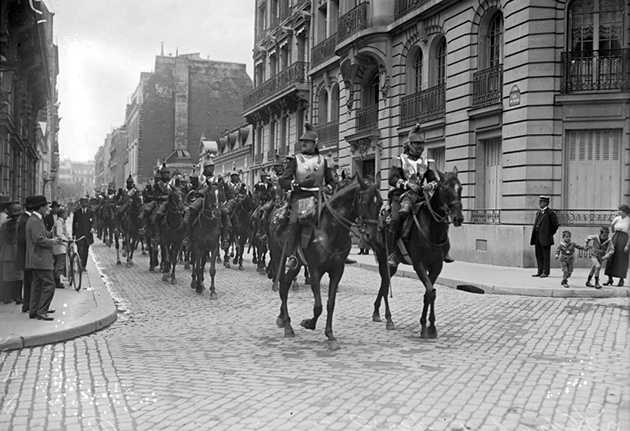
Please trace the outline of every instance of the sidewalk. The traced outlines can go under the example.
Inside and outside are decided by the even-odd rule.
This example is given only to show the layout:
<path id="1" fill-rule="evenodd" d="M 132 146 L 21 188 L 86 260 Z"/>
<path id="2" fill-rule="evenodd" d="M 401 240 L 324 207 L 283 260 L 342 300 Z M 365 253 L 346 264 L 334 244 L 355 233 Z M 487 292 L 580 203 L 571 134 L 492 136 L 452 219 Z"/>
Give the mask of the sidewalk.
<path id="1" fill-rule="evenodd" d="M 72 288 L 56 289 L 51 308 L 56 309 L 55 321 L 47 322 L 28 318 L 28 313 L 21 313 L 21 306 L 13 304 L 0 304 L 0 351 L 24 348 L 64 341 L 99 330 L 113 323 L 117 317 L 116 307 L 91 257 L 88 261 L 88 272 L 83 274 L 83 288 L 78 292 Z M 619 297 L 630 297 L 630 287 L 607 286 L 598 290 L 584 286 L 589 270 L 584 268 L 577 268 L 570 279 L 571 288 L 565 288 L 560 285 L 562 277 L 560 269 L 553 269 L 550 277 L 543 279 L 530 277 L 536 269 L 493 266 L 456 261 L 445 265 L 436 284 L 475 293 L 515 295 L 546 297 L 600 298 Z M 357 255 L 359 248 L 353 247 L 348 258 L 357 261 L 352 265 L 371 271 L 379 271 L 372 250 L 369 255 Z M 400 265 L 396 277 L 418 278 L 410 265 Z M 249 264 L 252 258 L 248 256 L 246 260 Z"/>
<path id="2" fill-rule="evenodd" d="M 519 268 L 488 265 L 456 261 L 452 263 L 445 263 L 436 284 L 476 293 L 549 297 L 598 298 L 621 297 L 630 297 L 630 287 L 605 286 L 600 290 L 584 286 L 589 272 L 589 268 L 576 268 L 569 280 L 569 288 L 561 287 L 562 273 L 561 269 L 551 268 L 551 275 L 547 278 L 542 279 L 531 276 L 536 272 L 536 268 Z M 352 265 L 378 272 L 378 266 L 371 250 L 369 255 L 358 255 L 359 248 L 353 246 L 348 258 L 358 262 Z M 396 276 L 419 279 L 411 266 L 400 264 Z M 600 283 L 608 280 L 602 269 Z"/>
<path id="3" fill-rule="evenodd" d="M 8 304 L 0 303 L 0 352 L 7 350 L 18 349 L 65 341 L 80 336 L 92 333 L 109 325 L 115 321 L 117 317 L 116 307 L 91 257 L 88 259 L 87 272 L 83 272 L 82 287 L 78 292 L 73 288 L 66 285 L 66 289 L 56 289 L 51 308 L 57 310 L 53 315 L 55 321 L 43 321 L 35 319 L 29 319 L 28 313 L 22 313 L 21 306 L 14 303 Z"/>

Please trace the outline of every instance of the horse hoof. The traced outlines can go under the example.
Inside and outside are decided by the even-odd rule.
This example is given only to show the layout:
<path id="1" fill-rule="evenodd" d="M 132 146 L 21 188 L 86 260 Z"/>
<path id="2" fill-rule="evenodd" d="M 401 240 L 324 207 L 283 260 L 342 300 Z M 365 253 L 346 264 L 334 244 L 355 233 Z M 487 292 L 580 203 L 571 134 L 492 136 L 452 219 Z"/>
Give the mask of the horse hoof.
<path id="1" fill-rule="evenodd" d="M 290 326 L 286 326 L 288 327 L 285 327 L 284 336 L 286 338 L 291 338 L 295 337 L 295 334 L 293 330 Z"/>
<path id="2" fill-rule="evenodd" d="M 190 269 L 190 265 L 189 264 L 185 264 L 184 267 L 186 270 Z"/>
<path id="3" fill-rule="evenodd" d="M 257 264 L 258 262 L 257 258 L 255 256 L 252 260 L 253 265 L 254 264 Z"/>
<path id="4" fill-rule="evenodd" d="M 201 294 L 203 292 L 204 288 L 202 287 L 197 287 L 196 289 L 196 293 L 199 294 Z"/>
<path id="5" fill-rule="evenodd" d="M 314 319 L 305 319 L 301 321 L 300 325 L 306 329 L 313 330 L 317 329 L 316 328 L 316 326 L 313 320 Z"/>
<path id="6" fill-rule="evenodd" d="M 176 278 L 172 278 L 171 280 L 171 284 L 174 284 L 172 285 L 176 284 Z"/>
<path id="7" fill-rule="evenodd" d="M 218 299 L 218 295 L 214 292 L 213 291 L 210 295 L 210 299 L 212 300 L 216 300 Z"/>
<path id="8" fill-rule="evenodd" d="M 116 264 L 117 265 L 122 265 L 121 261 L 117 261 Z"/>
<path id="9" fill-rule="evenodd" d="M 293 291 L 298 291 L 299 289 L 299 284 L 295 279 L 292 284 Z"/>
<path id="10" fill-rule="evenodd" d="M 389 330 L 394 330 L 396 329 L 395 327 L 395 323 L 394 325 L 393 321 L 388 321 L 386 325 L 386 329 Z"/>
<path id="11" fill-rule="evenodd" d="M 227 269 L 231 268 L 230 263 L 227 261 L 226 261 L 224 266 L 226 267 L 224 268 L 229 268 Z"/>
<path id="12" fill-rule="evenodd" d="M 125 267 L 128 268 L 130 268 L 132 265 L 130 263 L 126 263 Z"/>
<path id="13" fill-rule="evenodd" d="M 283 318 L 279 317 L 278 317 L 276 321 L 277 326 L 280 328 L 284 328 L 285 326 L 285 322 Z"/>
<path id="14" fill-rule="evenodd" d="M 372 317 L 373 322 L 380 322 L 382 321 L 379 314 L 378 313 L 374 313 Z"/>
<path id="15" fill-rule="evenodd" d="M 239 269 L 238 267 L 239 270 L 244 270 L 244 269 L 243 265 L 239 265 Z"/>
<path id="16" fill-rule="evenodd" d="M 122 253 L 122 257 L 126 257 L 127 255 L 127 254 L 124 250 Z"/>
<path id="17" fill-rule="evenodd" d="M 436 339 L 438 335 L 437 334 L 437 330 L 434 326 L 428 328 L 428 338 L 431 339 Z"/>
<path id="18" fill-rule="evenodd" d="M 341 347 L 337 340 L 330 340 L 328 344 L 328 350 L 333 351 L 339 350 Z"/>
<path id="19" fill-rule="evenodd" d="M 236 265 L 238 262 L 236 258 L 232 260 L 232 264 Z"/>
<path id="20" fill-rule="evenodd" d="M 150 272 L 155 272 L 155 267 L 151 266 L 149 269 Z"/>
<path id="21" fill-rule="evenodd" d="M 421 330 L 420 338 L 425 339 L 429 338 L 428 337 L 428 332 L 425 326 Z"/>
<path id="22" fill-rule="evenodd" d="M 196 288 L 196 283 L 194 279 L 193 279 L 190 284 L 190 287 L 194 289 Z"/>
<path id="23" fill-rule="evenodd" d="M 168 282 L 168 274 L 163 274 L 162 277 L 162 281 L 166 282 L 167 280 Z"/>
<path id="24" fill-rule="evenodd" d="M 221 262 L 222 264 L 222 260 L 221 257 L 217 257 L 216 262 L 220 264 Z"/>

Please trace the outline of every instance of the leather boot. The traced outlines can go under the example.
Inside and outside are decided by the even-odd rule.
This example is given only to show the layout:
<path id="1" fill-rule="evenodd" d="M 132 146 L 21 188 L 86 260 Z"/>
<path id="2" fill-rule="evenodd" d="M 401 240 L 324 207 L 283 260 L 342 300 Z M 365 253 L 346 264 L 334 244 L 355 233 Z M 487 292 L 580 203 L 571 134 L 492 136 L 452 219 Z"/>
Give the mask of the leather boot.
<path id="1" fill-rule="evenodd" d="M 388 266 L 395 267 L 399 266 L 399 262 L 395 252 L 396 248 L 396 243 L 398 239 L 397 231 L 393 231 L 389 230 L 389 240 L 388 244 L 389 246 L 387 262 Z"/>
<path id="2" fill-rule="evenodd" d="M 183 244 L 186 248 L 190 246 L 190 239 L 192 235 L 192 233 L 193 217 L 188 217 L 187 224 L 186 222 L 186 227 L 185 236 L 183 240 Z"/>
<path id="3" fill-rule="evenodd" d="M 595 287 L 591 282 L 592 277 L 590 275 L 587 279 L 585 286 L 590 287 Z M 598 282 L 598 279 L 596 279 L 596 282 Z"/>
<path id="4" fill-rule="evenodd" d="M 231 228 L 231 223 L 229 217 L 230 216 L 225 215 L 223 216 L 222 217 L 222 227 L 221 232 L 222 230 L 221 238 L 222 236 L 221 248 L 226 251 L 229 247 L 229 243 Z"/>
<path id="5" fill-rule="evenodd" d="M 297 239 L 299 232 L 298 228 L 297 223 L 289 223 L 285 231 L 285 234 L 287 239 L 284 248 L 288 257 L 287 260 L 287 267 L 290 271 L 296 269 L 298 265 L 298 261 L 296 255 L 295 257 Z"/>
<path id="6" fill-rule="evenodd" d="M 599 278 L 596 277 L 595 280 L 595 288 L 597 289 L 601 289 L 602 287 L 599 282 Z"/>

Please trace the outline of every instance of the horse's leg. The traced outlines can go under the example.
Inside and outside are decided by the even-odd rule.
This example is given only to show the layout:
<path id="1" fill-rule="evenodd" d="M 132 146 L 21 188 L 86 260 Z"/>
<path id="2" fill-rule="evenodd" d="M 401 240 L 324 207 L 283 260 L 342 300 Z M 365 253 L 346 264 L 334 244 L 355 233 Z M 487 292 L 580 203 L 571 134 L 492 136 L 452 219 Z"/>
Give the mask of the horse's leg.
<path id="1" fill-rule="evenodd" d="M 426 323 L 427 317 L 427 313 L 430 305 L 435 297 L 435 291 L 433 287 L 433 284 L 429 278 L 427 270 L 422 262 L 418 261 L 414 263 L 414 269 L 425 288 L 425 293 L 423 301 L 423 308 L 420 320 L 421 328 L 421 338 L 429 338 Z"/>
<path id="2" fill-rule="evenodd" d="M 180 249 L 181 248 L 177 246 L 181 244 L 180 243 L 176 241 L 171 246 L 171 260 L 172 264 L 171 271 L 171 284 L 175 284 L 176 282 L 176 275 L 175 275 L 178 257 L 178 253 Z"/>
<path id="3" fill-rule="evenodd" d="M 437 338 L 437 330 L 435 324 L 435 314 L 434 307 L 436 296 L 436 290 L 434 287 L 429 294 L 430 305 L 429 322 L 429 326 L 427 332 L 428 338 L 432 339 Z M 429 278 L 433 286 L 435 286 L 435 282 L 441 272 L 443 265 L 442 259 L 429 269 Z"/>
<path id="4" fill-rule="evenodd" d="M 210 291 L 210 299 L 217 299 L 218 297 L 215 290 L 215 284 L 216 266 L 215 261 L 216 263 L 216 258 L 218 251 L 218 244 L 217 247 L 213 248 L 210 253 L 210 267 L 209 272 L 211 280 Z"/>
<path id="5" fill-rule="evenodd" d="M 207 260 L 207 255 L 206 251 L 202 249 L 201 244 L 198 248 L 199 253 L 198 260 L 198 267 L 196 283 L 196 291 L 199 295 L 203 292 L 204 288 L 204 274 L 203 274 Z"/>
<path id="6" fill-rule="evenodd" d="M 279 293 L 281 300 L 280 314 L 279 315 L 276 322 L 279 327 L 284 328 L 284 337 L 294 337 L 295 334 L 291 324 L 291 321 L 288 310 L 288 293 L 293 279 L 299 271 L 299 265 L 296 269 L 285 272 L 286 266 L 285 268 L 286 259 L 284 260 L 278 269 L 279 273 L 278 279 L 279 283 Z"/>
<path id="7" fill-rule="evenodd" d="M 381 322 L 380 313 L 381 298 L 385 304 L 386 330 L 395 330 L 395 325 L 392 319 L 388 300 L 389 288 L 391 282 L 391 278 L 396 273 L 397 268 L 388 267 L 384 249 L 380 254 L 377 255 L 379 266 L 379 272 L 381 279 L 381 285 L 374 305 L 373 322 Z"/>
<path id="8" fill-rule="evenodd" d="M 321 298 L 321 293 L 320 282 L 322 275 L 319 269 L 316 269 L 311 278 L 311 287 L 314 297 L 313 317 L 310 319 L 303 319 L 300 325 L 307 329 L 314 330 L 316 327 L 317 321 L 319 317 L 322 313 L 323 308 Z M 331 280 L 331 286 L 332 284 L 332 278 Z"/>
<path id="9" fill-rule="evenodd" d="M 342 263 L 340 267 L 336 268 L 331 272 L 329 272 L 329 279 L 330 279 L 328 296 L 327 307 L 327 314 L 325 334 L 328 339 L 328 349 L 332 351 L 340 349 L 340 346 L 333 333 L 333 318 L 336 300 L 337 289 L 343 274 L 344 265 Z M 321 279 L 321 274 L 313 274 L 313 277 L 317 276 L 317 280 Z M 317 283 L 319 285 L 319 280 Z M 318 287 L 319 292 L 319 286 Z"/>
<path id="10" fill-rule="evenodd" d="M 170 248 L 168 243 L 166 243 L 166 238 L 162 235 L 162 243 L 160 246 L 162 256 L 164 264 L 162 270 L 162 281 L 168 281 L 170 270 L 170 266 L 172 263 L 170 257 L 169 248 Z"/>
<path id="11" fill-rule="evenodd" d="M 119 233 L 115 233 L 115 237 L 114 235 L 115 240 L 116 258 L 116 263 L 117 265 L 121 265 L 120 254 L 120 237 Z"/>

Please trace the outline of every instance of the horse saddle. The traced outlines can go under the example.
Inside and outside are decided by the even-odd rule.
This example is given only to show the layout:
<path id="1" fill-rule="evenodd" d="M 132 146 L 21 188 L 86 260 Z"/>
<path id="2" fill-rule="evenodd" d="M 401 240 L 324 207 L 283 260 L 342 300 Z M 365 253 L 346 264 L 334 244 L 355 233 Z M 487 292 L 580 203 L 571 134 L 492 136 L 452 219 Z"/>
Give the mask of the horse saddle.
<path id="1" fill-rule="evenodd" d="M 421 209 L 427 202 L 423 200 L 414 204 L 413 209 L 411 213 L 403 222 L 402 227 L 402 236 L 401 234 L 402 239 L 408 239 L 412 228 L 414 223 L 414 217 L 418 215 Z"/>

